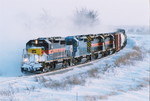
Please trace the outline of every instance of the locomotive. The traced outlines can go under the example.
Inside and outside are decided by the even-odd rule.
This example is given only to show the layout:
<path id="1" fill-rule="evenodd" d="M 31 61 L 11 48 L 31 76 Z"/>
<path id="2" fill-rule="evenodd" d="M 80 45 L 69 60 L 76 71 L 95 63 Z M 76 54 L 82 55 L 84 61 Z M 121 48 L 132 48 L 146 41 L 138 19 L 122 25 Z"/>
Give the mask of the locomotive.
<path id="1" fill-rule="evenodd" d="M 127 42 L 127 37 L 124 29 L 118 29 L 117 31 L 108 33 L 89 34 L 85 35 L 81 35 L 62 37 L 44 37 L 31 40 L 29 40 L 26 44 L 26 49 L 23 50 L 22 60 L 21 71 L 24 72 L 45 72 L 52 71 L 58 69 L 65 68 L 67 67 L 81 64 L 101 58 L 115 53 L 119 51 L 126 46 Z"/>

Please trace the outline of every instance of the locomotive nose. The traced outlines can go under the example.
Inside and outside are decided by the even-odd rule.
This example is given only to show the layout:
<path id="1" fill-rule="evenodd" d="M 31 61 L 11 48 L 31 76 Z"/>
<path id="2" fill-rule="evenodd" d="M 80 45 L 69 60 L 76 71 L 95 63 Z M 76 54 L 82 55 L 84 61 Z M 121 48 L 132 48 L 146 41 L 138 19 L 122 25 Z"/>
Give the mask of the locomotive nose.
<path id="1" fill-rule="evenodd" d="M 35 54 L 41 56 L 43 54 L 42 49 L 43 48 L 29 48 L 28 50 L 28 54 L 29 53 Z"/>
<path id="2" fill-rule="evenodd" d="M 40 70 L 42 68 L 42 64 L 38 63 L 32 63 L 28 64 L 23 64 L 21 68 L 22 73 L 23 71 L 34 72 Z"/>

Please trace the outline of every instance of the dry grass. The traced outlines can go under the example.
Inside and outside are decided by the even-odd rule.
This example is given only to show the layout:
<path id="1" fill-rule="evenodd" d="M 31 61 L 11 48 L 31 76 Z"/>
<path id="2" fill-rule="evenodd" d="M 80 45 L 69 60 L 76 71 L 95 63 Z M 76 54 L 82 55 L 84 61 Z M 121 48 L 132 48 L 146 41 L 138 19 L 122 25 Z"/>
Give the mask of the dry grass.
<path id="1" fill-rule="evenodd" d="M 63 89 L 65 90 L 69 89 L 74 86 L 77 85 L 82 85 L 82 86 L 86 83 L 86 79 L 89 78 L 100 78 L 99 73 L 101 73 L 99 72 L 104 73 L 109 70 L 110 67 L 111 69 L 111 66 L 107 64 L 106 64 L 102 70 L 99 69 L 101 68 L 96 67 L 91 69 L 86 72 L 78 74 L 79 75 L 75 75 L 69 76 L 67 77 L 62 80 L 54 80 L 49 77 L 42 76 L 40 77 L 35 77 L 35 81 L 38 82 L 45 87 L 48 88 L 59 90 Z"/>
<path id="2" fill-rule="evenodd" d="M 64 86 L 63 88 L 64 84 L 63 82 L 59 82 L 59 81 L 54 80 L 52 81 L 43 83 L 44 87 L 54 89 L 64 89 Z"/>
<path id="3" fill-rule="evenodd" d="M 108 99 L 109 96 L 113 96 L 118 94 L 115 92 L 111 92 L 105 95 L 97 95 L 93 96 L 95 95 L 91 96 L 88 95 L 84 97 L 85 101 L 95 101 L 104 100 Z"/>
<path id="4" fill-rule="evenodd" d="M 102 95 L 98 96 L 98 99 L 103 100 L 108 99 L 109 96 L 112 96 L 117 95 L 117 92 L 111 92 L 106 95 Z"/>
<path id="5" fill-rule="evenodd" d="M 32 85 L 33 86 L 26 86 L 25 90 L 29 91 L 29 94 L 32 90 L 33 92 L 36 88 L 36 87 Z"/>
<path id="6" fill-rule="evenodd" d="M 90 96 L 88 95 L 84 97 L 85 101 L 97 101 L 97 97 L 95 96 Z"/>
<path id="7" fill-rule="evenodd" d="M 53 80 L 50 78 L 45 78 L 44 76 L 40 77 L 35 77 L 35 81 L 40 83 L 42 85 L 47 88 L 56 89 L 58 90 L 61 89 L 59 90 L 64 89 L 68 89 L 73 86 L 76 85 L 84 85 L 85 83 L 85 78 L 83 78 L 84 76 L 82 78 L 81 74 L 80 76 L 71 76 L 67 77 L 63 80 L 61 81 L 57 80 Z"/>
<path id="8" fill-rule="evenodd" d="M 34 78 L 35 80 L 35 82 L 39 82 L 43 83 L 49 81 L 51 81 L 42 76 L 38 76 Z"/>
<path id="9" fill-rule="evenodd" d="M 65 78 L 62 80 L 54 80 L 49 77 L 42 76 L 40 77 L 35 77 L 35 81 L 40 83 L 42 85 L 47 88 L 55 89 L 59 90 L 64 89 L 68 89 L 76 85 L 84 85 L 86 83 L 86 79 L 89 78 L 98 78 L 101 76 L 99 75 L 100 73 L 105 74 L 103 73 L 108 72 L 113 69 L 114 69 L 111 65 L 107 64 L 102 68 L 97 68 L 99 67 L 92 68 L 86 72 L 85 73 L 81 73 L 77 75 L 73 75 Z M 115 66 L 125 65 L 132 64 L 133 64 L 134 59 L 135 60 L 142 60 L 143 58 L 143 54 L 140 48 L 140 47 L 135 46 L 134 48 L 133 46 L 133 51 L 129 53 L 127 53 L 121 57 L 116 60 L 115 62 Z M 31 89 L 33 88 L 28 88 Z"/>
<path id="10" fill-rule="evenodd" d="M 85 81 L 85 77 L 84 79 L 81 75 L 80 77 L 78 76 L 70 76 L 72 77 L 68 77 L 65 82 L 66 83 L 70 85 L 84 85 Z"/>
<path id="11" fill-rule="evenodd" d="M 87 71 L 88 76 L 91 77 L 100 77 L 98 76 L 99 72 L 99 69 L 98 68 L 94 68 L 92 69 Z"/>
<path id="12" fill-rule="evenodd" d="M 112 69 L 112 66 L 107 64 L 103 67 L 102 72 L 103 74 L 109 70 L 111 67 Z"/>
<path id="13" fill-rule="evenodd" d="M 126 53 L 126 54 L 121 57 L 120 56 L 117 60 L 116 58 L 115 64 L 116 66 L 125 65 L 132 65 L 134 62 L 134 60 L 143 60 L 143 54 L 140 48 L 141 47 L 136 46 L 134 48 L 133 46 L 133 51 L 131 52 Z"/>
<path id="14" fill-rule="evenodd" d="M 9 89 L 3 89 L 5 90 L 0 90 L 0 101 L 17 101 L 17 99 L 15 97 L 14 91 L 13 91 Z"/>
<path id="15" fill-rule="evenodd" d="M 54 89 L 60 90 L 59 89 L 61 90 L 62 89 L 66 90 L 71 88 L 72 87 L 76 85 L 84 85 L 86 83 L 86 79 L 90 77 L 94 78 L 97 77 L 98 79 L 99 75 L 98 77 L 99 72 L 99 68 L 93 68 L 87 71 L 88 72 L 81 73 L 77 75 L 67 76 L 69 77 L 67 77 L 62 80 L 54 80 L 49 77 L 45 76 L 47 77 L 44 76 L 38 77 L 39 76 L 35 77 L 35 82 L 37 82 L 44 86 L 44 87 Z"/>
<path id="16" fill-rule="evenodd" d="M 146 78 L 142 78 L 143 82 L 139 82 L 137 86 L 136 84 L 136 88 L 135 86 L 133 87 L 131 87 L 127 90 L 132 91 L 136 91 L 141 90 L 141 89 L 146 87 L 150 85 L 150 81 L 149 77 L 144 77 Z"/>
<path id="17" fill-rule="evenodd" d="M 37 82 L 44 86 L 44 87 L 54 89 L 60 90 L 58 89 L 62 90 L 60 89 L 66 89 L 66 90 L 76 85 L 84 85 L 86 83 L 86 79 L 89 77 L 98 77 L 99 72 L 98 68 L 94 68 L 90 70 L 87 71 L 89 72 L 83 73 L 79 73 L 81 74 L 69 76 L 65 78 L 62 80 L 54 80 L 49 77 L 45 76 L 47 77 L 43 76 L 39 77 L 38 76 L 34 78 L 35 82 Z M 28 88 L 30 87 L 26 87 L 26 90 L 31 91 L 32 89 L 32 87 Z M 33 89 L 35 89 L 34 86 Z"/>
<path id="18" fill-rule="evenodd" d="M 9 90 L 1 90 L 0 92 L 0 96 L 11 96 L 13 93 Z"/>

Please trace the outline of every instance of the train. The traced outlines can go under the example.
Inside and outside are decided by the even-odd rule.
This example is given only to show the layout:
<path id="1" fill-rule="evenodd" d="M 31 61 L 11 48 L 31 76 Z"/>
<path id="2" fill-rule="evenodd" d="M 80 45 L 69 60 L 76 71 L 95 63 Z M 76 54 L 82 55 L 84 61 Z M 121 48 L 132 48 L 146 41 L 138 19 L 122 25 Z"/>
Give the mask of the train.
<path id="1" fill-rule="evenodd" d="M 102 58 L 110 55 L 115 53 L 119 51 L 125 47 L 127 43 L 127 37 L 124 29 L 117 29 L 116 31 L 107 33 L 88 34 L 84 35 L 79 35 L 63 37 L 42 37 L 35 39 L 29 40 L 26 44 L 26 48 L 24 49 L 23 50 L 21 67 L 21 71 L 25 73 L 27 72 L 36 73 L 43 73 L 55 70 L 77 65 L 82 64 Z"/>

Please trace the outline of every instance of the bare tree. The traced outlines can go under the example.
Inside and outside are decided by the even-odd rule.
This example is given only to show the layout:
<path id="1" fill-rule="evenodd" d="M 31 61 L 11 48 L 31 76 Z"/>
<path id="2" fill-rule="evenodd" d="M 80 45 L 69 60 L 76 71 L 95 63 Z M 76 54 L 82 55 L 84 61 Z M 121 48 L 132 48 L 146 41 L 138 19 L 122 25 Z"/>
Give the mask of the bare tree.
<path id="1" fill-rule="evenodd" d="M 40 21 L 45 25 L 52 23 L 51 22 L 51 18 L 52 18 L 49 14 L 47 10 L 43 8 L 42 11 L 43 11 L 40 15 Z"/>
<path id="2" fill-rule="evenodd" d="M 74 23 L 81 26 L 93 26 L 99 23 L 98 12 L 93 10 L 89 10 L 85 8 L 83 8 L 80 10 L 77 9 L 75 13 L 74 19 Z"/>

